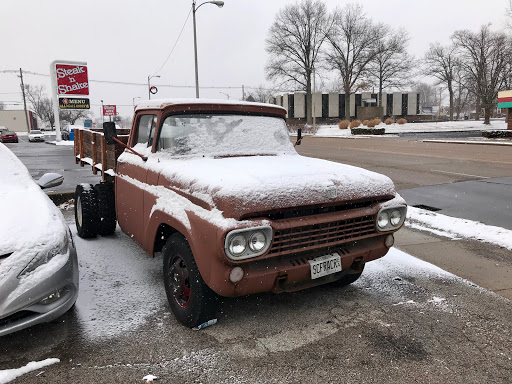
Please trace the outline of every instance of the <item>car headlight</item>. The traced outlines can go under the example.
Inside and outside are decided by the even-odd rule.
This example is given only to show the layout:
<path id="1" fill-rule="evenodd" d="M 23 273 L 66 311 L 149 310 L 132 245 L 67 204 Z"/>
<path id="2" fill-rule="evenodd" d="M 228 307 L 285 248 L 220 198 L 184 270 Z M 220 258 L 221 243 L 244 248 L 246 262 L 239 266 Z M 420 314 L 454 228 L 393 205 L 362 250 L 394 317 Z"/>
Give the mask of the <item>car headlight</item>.
<path id="1" fill-rule="evenodd" d="M 257 227 L 235 230 L 228 233 L 225 240 L 225 252 L 228 257 L 233 260 L 241 260 L 259 256 L 265 253 L 269 248 L 272 238 L 272 228 L 268 226 L 260 226 L 262 227 Z"/>
<path id="2" fill-rule="evenodd" d="M 394 230 L 400 227 L 404 222 L 407 210 L 407 206 L 397 206 L 399 207 L 385 208 L 380 210 L 377 216 L 376 225 L 377 223 L 377 229 L 382 232 L 387 231 Z"/>
<path id="3" fill-rule="evenodd" d="M 40 252 L 32 259 L 18 276 L 19 278 L 32 272 L 42 265 L 50 261 L 54 257 L 58 255 L 63 255 L 67 253 L 69 248 L 68 238 L 67 233 L 61 242 L 57 245 L 49 249 Z"/>

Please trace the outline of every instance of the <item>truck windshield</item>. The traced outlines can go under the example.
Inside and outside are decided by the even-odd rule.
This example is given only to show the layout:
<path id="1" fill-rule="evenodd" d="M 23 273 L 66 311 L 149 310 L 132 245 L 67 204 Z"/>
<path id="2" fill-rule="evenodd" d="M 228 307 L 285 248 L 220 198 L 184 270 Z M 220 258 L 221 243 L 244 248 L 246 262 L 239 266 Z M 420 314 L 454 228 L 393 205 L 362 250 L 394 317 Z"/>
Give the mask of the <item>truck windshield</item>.
<path id="1" fill-rule="evenodd" d="M 184 114 L 169 116 L 164 120 L 157 145 L 157 151 L 168 153 L 174 156 L 181 155 L 229 156 L 260 155 L 273 155 L 289 153 L 296 153 L 290 141 L 285 121 L 281 118 L 264 116 L 218 114 Z"/>

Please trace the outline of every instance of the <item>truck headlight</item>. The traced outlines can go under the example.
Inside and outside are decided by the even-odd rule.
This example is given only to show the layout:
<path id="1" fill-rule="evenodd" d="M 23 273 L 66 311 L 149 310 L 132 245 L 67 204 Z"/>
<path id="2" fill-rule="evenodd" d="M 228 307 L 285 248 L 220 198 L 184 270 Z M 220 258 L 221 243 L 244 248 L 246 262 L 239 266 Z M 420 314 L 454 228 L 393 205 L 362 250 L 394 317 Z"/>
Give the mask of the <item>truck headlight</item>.
<path id="1" fill-rule="evenodd" d="M 68 238 L 66 233 L 63 240 L 57 245 L 49 249 L 40 252 L 32 259 L 18 276 L 20 278 L 32 272 L 42 265 L 50 261 L 54 257 L 58 255 L 63 255 L 68 253 L 69 247 Z"/>
<path id="2" fill-rule="evenodd" d="M 407 206 L 396 206 L 398 207 L 385 208 L 381 209 L 378 214 L 376 222 L 378 231 L 383 232 L 397 229 L 402 225 L 405 219 L 407 210 Z"/>
<path id="3" fill-rule="evenodd" d="M 263 255 L 268 249 L 272 239 L 272 228 L 268 226 L 260 226 L 262 227 L 257 227 L 234 230 L 228 233 L 225 240 L 225 252 L 228 257 L 233 260 L 242 260 Z"/>

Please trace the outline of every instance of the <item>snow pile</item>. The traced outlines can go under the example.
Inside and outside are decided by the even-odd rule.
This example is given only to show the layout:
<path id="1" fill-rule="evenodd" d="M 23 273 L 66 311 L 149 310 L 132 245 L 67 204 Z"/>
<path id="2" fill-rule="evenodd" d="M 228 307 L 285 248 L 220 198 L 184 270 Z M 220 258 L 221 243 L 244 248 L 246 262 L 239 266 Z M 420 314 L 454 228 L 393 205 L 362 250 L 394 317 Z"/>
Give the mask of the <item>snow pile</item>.
<path id="1" fill-rule="evenodd" d="M 462 238 L 471 239 L 498 245 L 505 248 L 512 250 L 512 231 L 499 227 L 486 225 L 480 222 L 464 219 L 456 218 L 425 210 L 412 207 L 408 207 L 407 219 L 405 225 L 413 229 L 428 231 L 437 235 L 453 239 Z"/>
<path id="2" fill-rule="evenodd" d="M 31 362 L 23 367 L 16 369 L 0 370 L 0 384 L 4 384 L 9 382 L 23 375 L 28 373 L 60 362 L 60 359 L 56 358 L 50 358 L 42 361 L 36 362 Z"/>

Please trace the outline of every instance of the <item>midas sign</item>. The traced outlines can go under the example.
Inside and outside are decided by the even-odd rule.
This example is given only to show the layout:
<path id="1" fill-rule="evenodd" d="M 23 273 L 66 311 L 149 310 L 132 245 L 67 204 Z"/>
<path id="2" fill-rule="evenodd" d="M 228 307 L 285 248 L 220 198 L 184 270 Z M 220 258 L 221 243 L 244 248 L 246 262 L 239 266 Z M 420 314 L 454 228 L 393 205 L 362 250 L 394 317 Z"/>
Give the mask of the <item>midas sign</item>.
<path id="1" fill-rule="evenodd" d="M 76 65 L 56 64 L 57 92 L 60 95 L 89 95 L 89 89 L 87 67 L 82 65 Z"/>

